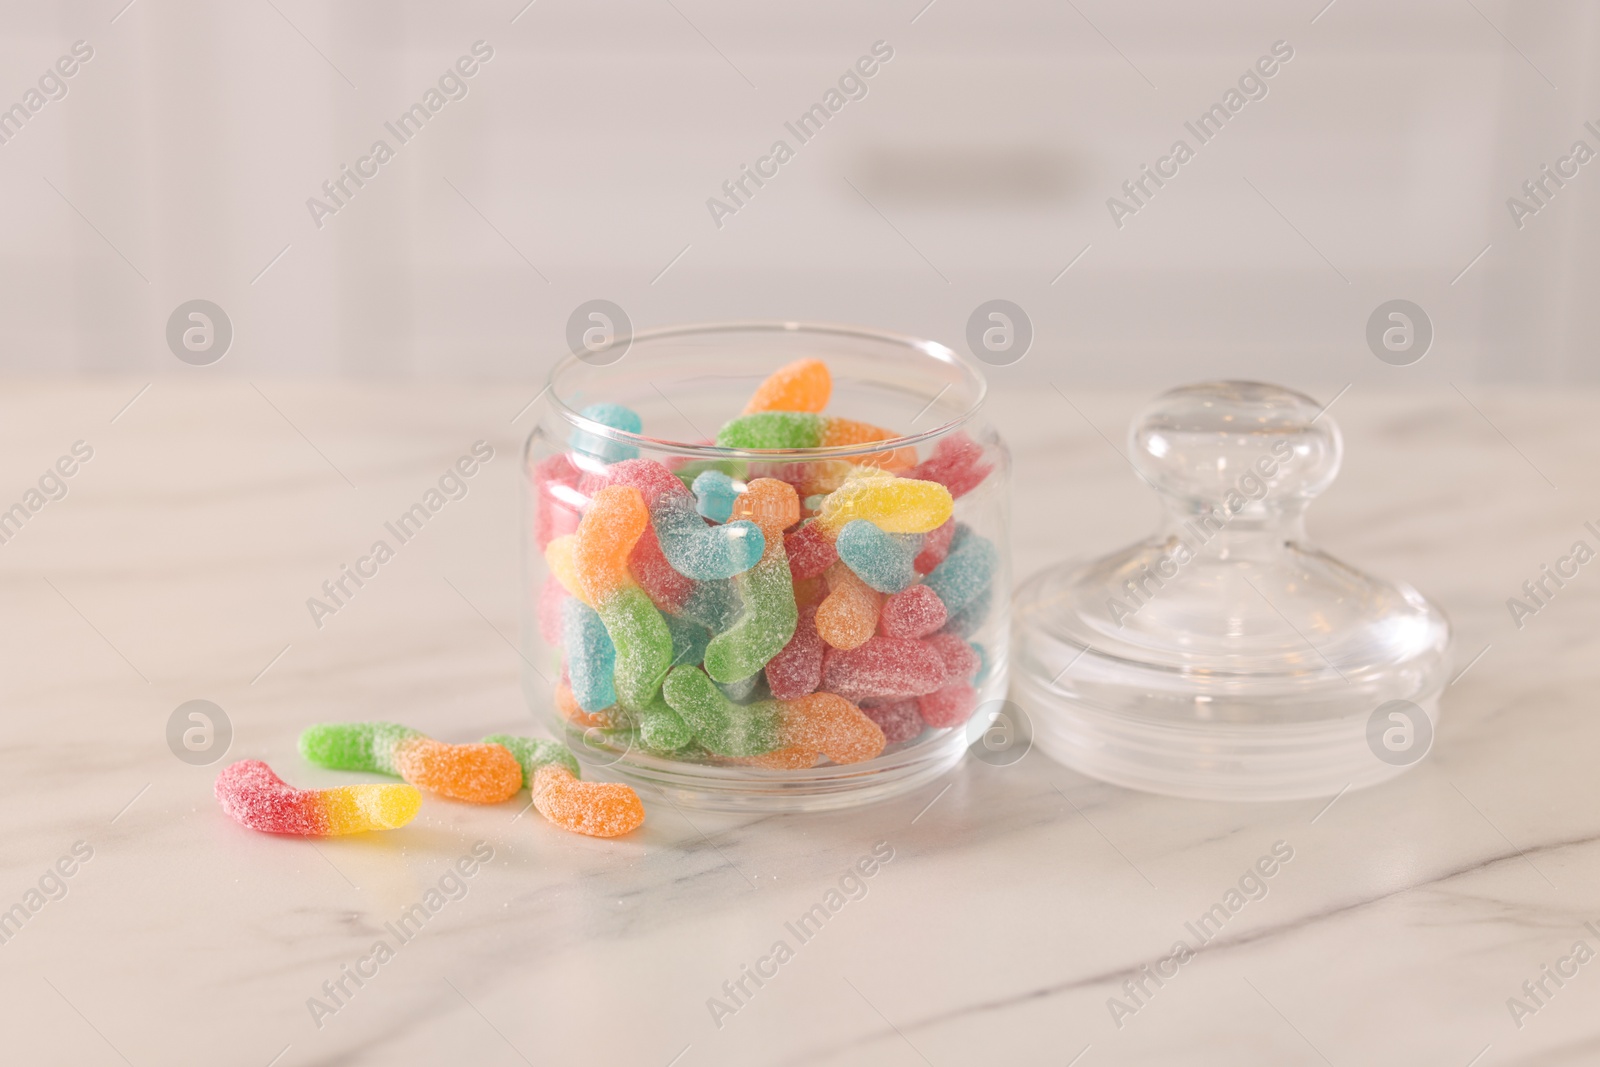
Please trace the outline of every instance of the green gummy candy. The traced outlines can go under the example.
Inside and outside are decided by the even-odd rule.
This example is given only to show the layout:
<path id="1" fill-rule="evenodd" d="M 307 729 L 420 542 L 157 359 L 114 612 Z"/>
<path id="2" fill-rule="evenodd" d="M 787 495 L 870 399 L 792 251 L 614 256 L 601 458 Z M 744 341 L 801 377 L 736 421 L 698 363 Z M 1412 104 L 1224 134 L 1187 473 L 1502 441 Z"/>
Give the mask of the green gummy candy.
<path id="1" fill-rule="evenodd" d="M 551 764 L 558 764 L 565 767 L 576 777 L 581 777 L 580 767 L 573 753 L 564 745 L 556 741 L 497 734 L 483 738 L 484 743 L 497 744 L 508 749 L 521 766 L 523 774 L 523 787 L 531 788 L 535 775 L 540 767 Z"/>
<path id="2" fill-rule="evenodd" d="M 364 723 L 335 723 L 314 725 L 303 731 L 298 740 L 300 755 L 310 762 L 333 769 L 379 773 L 399 777 L 399 772 L 392 761 L 396 745 L 407 738 L 424 736 L 417 731 L 392 723 L 368 722 Z"/>
<path id="3" fill-rule="evenodd" d="M 772 700 L 746 705 L 735 705 L 723 695 L 703 671 L 692 667 L 677 667 L 670 672 L 662 689 L 665 700 L 682 718 L 705 748 L 716 755 L 732 757 L 750 757 L 773 751 L 779 747 L 780 706 Z"/>
<path id="4" fill-rule="evenodd" d="M 643 590 L 637 586 L 625 586 L 596 607 L 615 648 L 614 685 L 619 704 L 628 710 L 638 711 L 648 707 L 657 695 L 663 679 L 672 665 L 674 652 L 672 636 L 661 614 Z"/>
<path id="5" fill-rule="evenodd" d="M 725 424 L 718 433 L 716 443 L 719 447 L 758 450 L 763 449 L 801 449 L 818 447 L 823 439 L 826 416 L 813 413 L 777 412 L 762 412 L 736 418 Z"/>
<path id="6" fill-rule="evenodd" d="M 694 738 L 693 732 L 681 716 L 659 696 L 651 705 L 639 714 L 640 728 L 640 742 L 648 751 L 662 753 L 674 753 L 686 747 Z"/>
<path id="7" fill-rule="evenodd" d="M 788 644 L 801 614 L 794 601 L 794 579 L 790 573 L 788 560 L 781 552 L 762 560 L 735 580 L 744 601 L 744 614 L 733 626 L 712 638 L 705 655 L 706 673 L 720 682 L 736 682 L 759 671 Z"/>

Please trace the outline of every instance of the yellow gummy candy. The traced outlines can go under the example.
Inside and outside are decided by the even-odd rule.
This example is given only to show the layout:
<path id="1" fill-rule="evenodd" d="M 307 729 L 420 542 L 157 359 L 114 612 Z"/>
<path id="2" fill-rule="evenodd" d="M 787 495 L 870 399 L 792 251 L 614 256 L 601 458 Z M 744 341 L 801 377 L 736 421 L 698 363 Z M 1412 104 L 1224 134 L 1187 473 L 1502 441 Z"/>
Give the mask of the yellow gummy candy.
<path id="1" fill-rule="evenodd" d="M 546 548 L 545 557 L 551 573 L 567 592 L 592 608 L 594 604 L 584 590 L 578 576 L 577 553 L 578 538 L 575 533 L 552 539 Z"/>
<path id="2" fill-rule="evenodd" d="M 827 535 L 833 537 L 850 521 L 861 519 L 869 520 L 886 533 L 927 533 L 951 518 L 954 500 L 946 487 L 936 482 L 899 478 L 879 471 L 877 476 L 870 475 L 852 478 L 826 497 L 816 520 Z"/>
<path id="3" fill-rule="evenodd" d="M 421 792 L 410 785 L 376 784 L 364 784 L 330 788 L 318 791 L 318 800 L 330 834 L 342 834 L 396 828 L 406 825 L 417 815 L 421 805 Z"/>

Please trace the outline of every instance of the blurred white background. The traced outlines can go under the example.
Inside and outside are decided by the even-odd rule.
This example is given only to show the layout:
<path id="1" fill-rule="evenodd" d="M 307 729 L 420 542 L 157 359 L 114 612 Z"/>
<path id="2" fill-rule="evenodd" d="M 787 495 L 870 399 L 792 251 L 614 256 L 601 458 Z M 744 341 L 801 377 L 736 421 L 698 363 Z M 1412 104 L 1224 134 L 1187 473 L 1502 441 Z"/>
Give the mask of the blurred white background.
<path id="1" fill-rule="evenodd" d="M 16 103 L 80 39 L 94 54 L 1 148 L 0 369 L 14 373 L 538 380 L 563 347 L 566 318 L 580 302 L 603 296 L 626 308 L 636 326 L 744 317 L 852 321 L 961 344 L 971 309 L 994 296 L 1018 302 L 1036 323 L 1033 351 L 996 378 L 1153 386 L 1226 375 L 1300 382 L 1593 381 L 1600 373 L 1593 351 L 1600 163 L 1586 167 L 1519 231 L 1505 201 L 1583 137 L 1597 151 L 1599 8 L 1579 2 L 1317 0 L 1218 4 L 936 0 L 755 4 L 718 0 L 429 4 L 110 0 L 7 6 L 0 52 L 0 108 Z M 1105 201 L 1155 159 L 1279 40 L 1295 57 L 1138 215 L 1115 227 Z M 1396 296 L 1424 306 L 1438 334 L 1428 358 L 1404 369 L 1379 363 L 1363 340 L 1368 314 Z M 233 319 L 234 345 L 218 365 L 192 369 L 172 357 L 163 338 L 168 314 L 190 298 L 215 300 Z M 784 130 L 880 39 L 895 55 L 808 145 Z M 406 146 L 384 130 L 481 39 L 494 55 Z M 718 229 L 705 202 L 781 137 L 796 157 Z M 306 202 L 382 137 L 397 153 L 336 215 L 315 226 Z"/>

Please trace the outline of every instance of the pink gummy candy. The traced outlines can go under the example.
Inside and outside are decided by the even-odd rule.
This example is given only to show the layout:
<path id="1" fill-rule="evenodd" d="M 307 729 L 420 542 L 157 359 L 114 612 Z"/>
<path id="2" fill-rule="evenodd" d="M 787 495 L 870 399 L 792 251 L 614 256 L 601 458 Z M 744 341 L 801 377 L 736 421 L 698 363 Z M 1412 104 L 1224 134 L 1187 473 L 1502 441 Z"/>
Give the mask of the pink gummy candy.
<path id="1" fill-rule="evenodd" d="M 864 704 L 860 710 L 883 730 L 887 744 L 893 744 L 913 739 L 923 732 L 925 724 L 919 713 L 915 697 L 868 706 Z"/>
<path id="2" fill-rule="evenodd" d="M 815 620 L 817 608 L 814 604 L 801 608 L 794 635 L 786 646 L 765 665 L 765 676 L 773 696 L 781 700 L 794 700 L 815 692 L 821 682 L 825 644 L 816 629 Z"/>
<path id="3" fill-rule="evenodd" d="M 629 571 L 659 610 L 676 614 L 695 588 L 696 583 L 673 568 L 663 552 L 653 526 L 647 526 L 634 546 L 629 558 Z"/>
<path id="4" fill-rule="evenodd" d="M 886 636 L 902 638 L 918 638 L 937 630 L 947 622 L 947 612 L 941 598 L 930 588 L 923 585 L 914 585 L 900 593 L 888 597 L 882 607 L 879 623 L 880 632 Z"/>
<path id="5" fill-rule="evenodd" d="M 819 524 L 812 522 L 785 536 L 785 547 L 791 572 L 795 580 L 803 580 L 820 576 L 839 558 L 833 542 L 828 540 Z"/>
<path id="6" fill-rule="evenodd" d="M 957 682 L 916 698 L 916 705 L 921 718 L 927 725 L 936 729 L 961 725 L 969 719 L 977 704 L 977 692 L 967 681 Z"/>
<path id="7" fill-rule="evenodd" d="M 981 660 L 972 647 L 958 636 L 950 633 L 939 633 L 924 638 L 921 643 L 936 652 L 945 665 L 945 680 L 949 682 L 970 680 L 981 667 Z"/>
<path id="8" fill-rule="evenodd" d="M 862 700 L 895 696 L 917 696 L 933 692 L 944 684 L 948 671 L 944 658 L 938 650 L 920 641 L 878 635 L 850 650 L 830 649 L 825 653 L 822 688 L 858 703 Z"/>
<path id="9" fill-rule="evenodd" d="M 993 469 L 993 465 L 984 461 L 984 449 L 965 434 L 959 433 L 941 441 L 927 460 L 905 472 L 904 477 L 937 482 L 947 487 L 953 498 L 959 498 L 969 492 L 984 480 Z"/>
<path id="10" fill-rule="evenodd" d="M 580 473 L 564 453 L 550 456 L 536 465 L 533 475 L 536 489 L 536 501 L 534 527 L 536 541 L 541 553 L 552 539 L 576 532 L 581 516 L 578 503 Z"/>
<path id="11" fill-rule="evenodd" d="M 922 549 L 913 562 L 914 568 L 918 574 L 927 574 L 935 570 L 948 554 L 955 532 L 955 519 L 951 518 L 925 536 Z"/>

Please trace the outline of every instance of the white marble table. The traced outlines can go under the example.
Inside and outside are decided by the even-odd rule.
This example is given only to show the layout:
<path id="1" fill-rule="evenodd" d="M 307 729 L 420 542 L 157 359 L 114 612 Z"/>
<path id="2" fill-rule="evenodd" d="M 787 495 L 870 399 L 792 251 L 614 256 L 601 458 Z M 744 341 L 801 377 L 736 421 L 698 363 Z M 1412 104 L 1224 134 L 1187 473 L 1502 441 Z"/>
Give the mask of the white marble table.
<path id="1" fill-rule="evenodd" d="M 1347 433 L 1346 473 L 1310 516 L 1317 541 L 1352 562 L 1411 581 L 1444 605 L 1458 629 L 1459 666 L 1490 648 L 1448 691 L 1435 753 L 1397 782 L 1327 802 L 1245 806 L 1180 801 L 1099 785 L 1033 754 L 1010 768 L 967 762 L 945 782 L 876 809 L 806 817 L 687 816 L 656 802 L 642 831 L 610 844 L 562 835 L 514 803 L 485 810 L 432 801 L 404 833 L 315 843 L 249 834 L 221 816 L 210 795 L 215 770 L 174 759 L 162 731 L 178 703 L 204 697 L 225 708 L 235 731 L 227 758 L 262 757 L 306 784 L 348 779 L 299 764 L 293 742 L 301 726 L 322 719 L 391 717 L 457 740 L 531 726 L 518 691 L 516 449 L 534 387 L 399 387 L 220 381 L 200 373 L 160 379 L 118 415 L 145 382 L 7 383 L 0 393 L 0 508 L 9 506 L 79 439 L 95 453 L 0 551 L 5 715 L 0 744 L 0 909 L 22 901 L 58 859 L 73 872 L 0 948 L 4 1062 L 78 1065 L 545 1064 L 800 1064 L 1591 1064 L 1600 1061 L 1600 961 L 1585 964 L 1518 1026 L 1506 1003 L 1581 940 L 1600 951 L 1600 724 L 1593 701 L 1599 563 L 1588 566 L 1518 631 L 1504 602 L 1600 519 L 1599 395 L 1466 387 L 1480 414 L 1452 387 L 1388 396 L 1358 385 L 1332 409 Z M 1100 434 L 1052 392 L 997 389 L 992 404 L 1017 452 L 1015 558 L 1024 575 L 1061 551 L 1101 552 L 1150 529 L 1157 506 Z M 304 601 L 478 438 L 493 443 L 497 458 L 337 615 L 313 627 Z M 1157 960 L 1277 842 L 1294 854 L 1206 948 L 1116 1023 L 1107 1002 Z M 480 840 L 494 857 L 408 941 L 317 1025 L 309 1006 Z M 805 944 L 786 929 L 880 841 L 894 856 Z M 796 949 L 734 1013 L 715 1021 L 707 1003 L 784 938 Z M 1141 397 L 1063 387 L 1113 442 Z"/>

